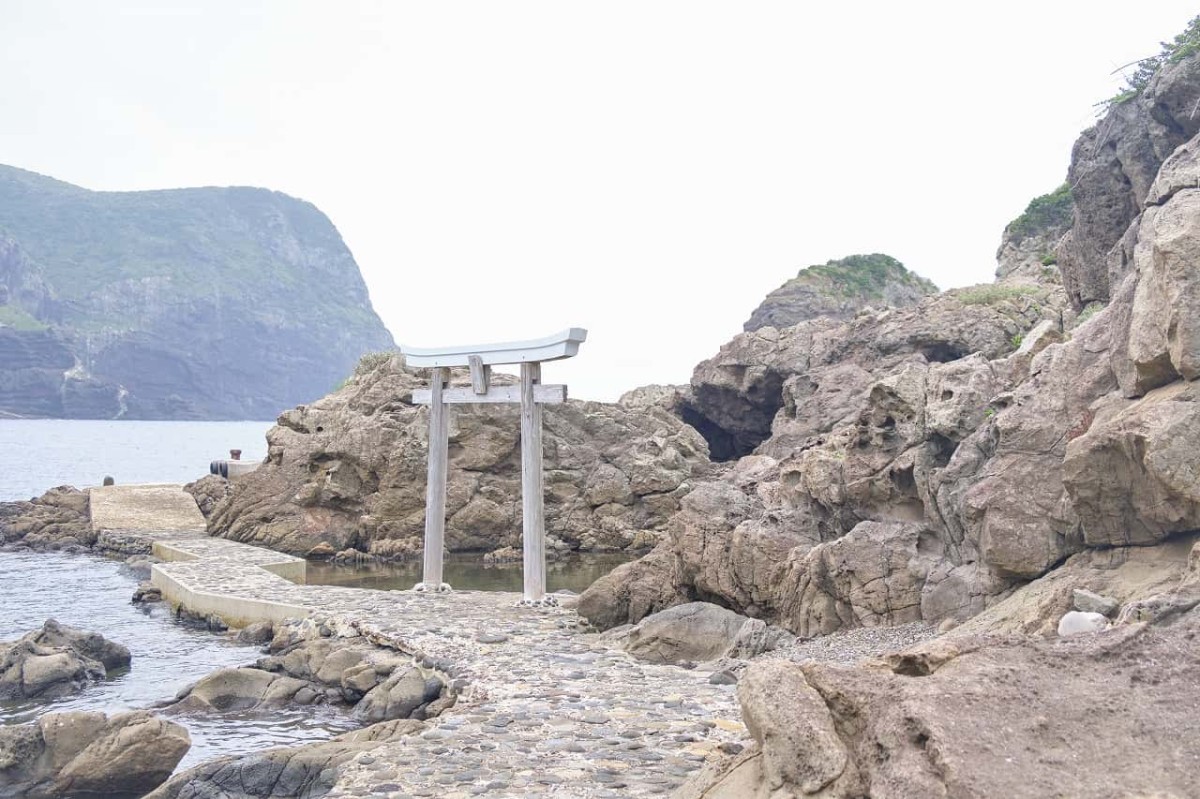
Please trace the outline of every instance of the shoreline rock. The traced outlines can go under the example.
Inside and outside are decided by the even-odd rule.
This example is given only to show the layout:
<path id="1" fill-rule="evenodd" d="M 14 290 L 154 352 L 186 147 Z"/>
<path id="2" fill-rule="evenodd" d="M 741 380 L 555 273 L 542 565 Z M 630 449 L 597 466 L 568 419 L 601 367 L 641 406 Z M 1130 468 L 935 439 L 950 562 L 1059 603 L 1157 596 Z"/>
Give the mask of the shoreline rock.
<path id="1" fill-rule="evenodd" d="M 49 713 L 29 724 L 0 727 L 0 797 L 22 797 L 26 799 L 52 799 L 68 796 L 121 799 L 145 794 L 165 782 L 190 746 L 190 735 L 182 726 L 140 710 L 108 716 L 103 713 L 81 712 Z"/>
<path id="2" fill-rule="evenodd" d="M 62 625 L 52 619 L 45 622 L 41 630 L 29 633 L 16 641 L 0 642 L 0 699 L 52 699 L 84 690 L 90 684 L 106 679 L 110 672 L 130 666 L 131 657 L 128 649 L 97 634 Z"/>

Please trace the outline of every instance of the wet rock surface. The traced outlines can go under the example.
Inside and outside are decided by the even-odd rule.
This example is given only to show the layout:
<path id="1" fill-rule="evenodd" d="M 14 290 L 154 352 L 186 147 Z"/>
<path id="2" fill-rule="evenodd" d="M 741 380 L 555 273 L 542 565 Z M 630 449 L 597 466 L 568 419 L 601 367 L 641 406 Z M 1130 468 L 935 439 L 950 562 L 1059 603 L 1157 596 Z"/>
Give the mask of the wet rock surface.
<path id="1" fill-rule="evenodd" d="M 88 547 L 95 543 L 96 535 L 91 526 L 89 515 L 89 496 L 87 491 L 81 491 L 69 486 L 62 486 L 50 490 L 40 497 L 28 501 L 0 503 L 0 546 L 25 546 L 35 549 L 60 549 L 74 547 Z"/>
<path id="2" fill-rule="evenodd" d="M 128 649 L 95 633 L 72 628 L 48 619 L 41 630 L 30 633 L 15 641 L 0 643 L 0 699 L 51 699 L 83 690 L 91 683 L 105 679 L 109 672 L 128 667 L 131 659 Z"/>
<path id="3" fill-rule="evenodd" d="M 188 733 L 182 726 L 141 711 L 111 715 L 85 712 L 51 713 L 28 725 L 0 726 L 0 797 L 30 799 L 57 799 L 61 797 L 93 797 L 97 799 L 123 799 L 146 794 L 165 781 L 191 745 Z"/>

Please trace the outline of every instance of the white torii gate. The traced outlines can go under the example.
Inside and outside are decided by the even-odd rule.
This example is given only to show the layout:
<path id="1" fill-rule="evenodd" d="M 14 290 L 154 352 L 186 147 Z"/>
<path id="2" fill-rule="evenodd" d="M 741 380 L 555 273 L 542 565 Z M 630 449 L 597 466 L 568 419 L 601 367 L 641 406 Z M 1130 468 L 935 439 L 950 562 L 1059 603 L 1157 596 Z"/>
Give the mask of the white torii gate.
<path id="1" fill-rule="evenodd" d="M 521 403 L 521 441 L 524 605 L 556 605 L 546 594 L 545 537 L 541 405 L 566 402 L 566 385 L 541 385 L 541 363 L 575 356 L 588 331 L 573 327 L 543 339 L 516 342 L 436 348 L 400 347 L 409 367 L 432 368 L 431 389 L 413 391 L 413 403 L 430 405 L 427 498 L 422 582 L 414 586 L 417 591 L 445 592 L 452 588 L 442 580 L 448 451 L 448 404 L 469 403 Z M 491 386 L 491 365 L 520 364 L 520 386 Z M 449 367 L 470 368 L 470 388 L 449 388 Z"/>

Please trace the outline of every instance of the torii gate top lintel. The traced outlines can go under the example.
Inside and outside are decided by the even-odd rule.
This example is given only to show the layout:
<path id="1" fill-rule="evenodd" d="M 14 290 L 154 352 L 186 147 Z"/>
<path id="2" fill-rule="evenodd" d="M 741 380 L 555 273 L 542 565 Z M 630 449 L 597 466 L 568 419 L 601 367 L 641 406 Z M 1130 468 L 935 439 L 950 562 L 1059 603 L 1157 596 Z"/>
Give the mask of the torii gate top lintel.
<path id="1" fill-rule="evenodd" d="M 514 364 L 558 360 L 572 357 L 577 354 L 580 344 L 586 340 L 587 330 L 580 328 L 570 328 L 544 338 L 524 341 L 432 348 L 419 348 L 404 346 L 400 348 L 407 366 L 418 368 L 469 366 L 471 356 L 477 356 L 483 365 Z"/>
<path id="2" fill-rule="evenodd" d="M 541 362 L 573 357 L 588 334 L 583 328 L 570 328 L 545 338 L 526 341 L 425 349 L 401 347 L 407 366 L 432 369 L 430 389 L 413 391 L 412 402 L 429 406 L 429 446 L 423 581 L 415 586 L 418 591 L 440 593 L 451 589 L 442 580 L 448 456 L 448 404 L 505 402 L 521 404 L 522 529 L 524 589 L 523 605 L 556 605 L 554 598 L 546 595 L 545 530 L 543 498 L 541 405 L 565 402 L 567 387 L 541 385 Z M 490 386 L 491 365 L 520 363 L 520 386 Z M 448 387 L 449 367 L 470 367 L 472 385 L 468 390 Z"/>

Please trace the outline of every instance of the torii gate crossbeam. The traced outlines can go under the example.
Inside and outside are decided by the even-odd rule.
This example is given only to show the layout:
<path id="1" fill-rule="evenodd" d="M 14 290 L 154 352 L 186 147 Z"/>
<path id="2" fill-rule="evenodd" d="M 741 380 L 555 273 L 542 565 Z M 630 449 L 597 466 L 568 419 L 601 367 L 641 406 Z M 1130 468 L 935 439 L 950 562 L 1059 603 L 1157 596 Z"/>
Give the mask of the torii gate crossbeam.
<path id="1" fill-rule="evenodd" d="M 541 405 L 563 403 L 566 399 L 566 386 L 541 384 L 541 362 L 573 357 L 588 334 L 583 328 L 571 328 L 549 337 L 530 341 L 424 349 L 401 347 L 407 366 L 432 369 L 430 389 L 413 391 L 413 403 L 430 405 L 428 471 L 423 570 L 423 580 L 414 587 L 419 591 L 443 592 L 451 589 L 443 579 L 445 507 L 448 464 L 448 405 L 463 403 L 520 403 L 522 484 L 523 605 L 551 605 L 556 603 L 546 593 L 545 538 Z M 520 386 L 490 386 L 491 365 L 520 364 Z M 470 388 L 449 388 L 449 369 L 457 366 L 470 368 L 471 384 Z"/>

